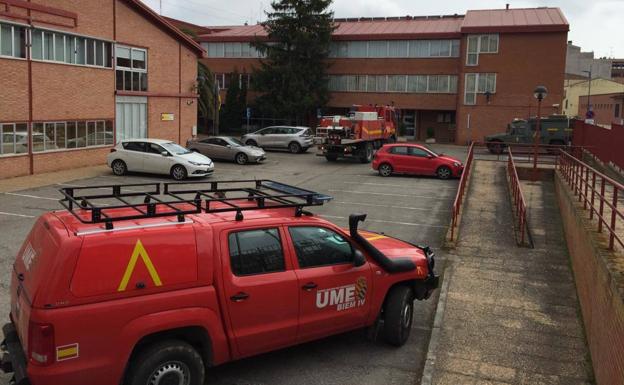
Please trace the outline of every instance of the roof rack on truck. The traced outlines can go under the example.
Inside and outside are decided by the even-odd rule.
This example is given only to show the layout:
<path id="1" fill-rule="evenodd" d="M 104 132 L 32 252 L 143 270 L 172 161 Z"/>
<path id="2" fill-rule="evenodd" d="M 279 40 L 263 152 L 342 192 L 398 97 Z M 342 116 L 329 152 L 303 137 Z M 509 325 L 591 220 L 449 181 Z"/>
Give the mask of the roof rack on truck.
<path id="1" fill-rule="evenodd" d="M 162 189 L 160 183 L 125 184 L 98 186 L 66 187 L 59 190 L 64 197 L 58 201 L 81 222 L 87 224 L 105 223 L 106 229 L 113 229 L 113 222 L 146 218 L 176 216 L 179 222 L 184 222 L 186 214 L 236 212 L 236 220 L 244 219 L 242 211 L 293 207 L 296 216 L 301 216 L 304 212 L 302 207 L 322 205 L 333 198 L 331 196 L 270 180 L 230 180 L 228 181 L 191 182 L 164 183 Z"/>

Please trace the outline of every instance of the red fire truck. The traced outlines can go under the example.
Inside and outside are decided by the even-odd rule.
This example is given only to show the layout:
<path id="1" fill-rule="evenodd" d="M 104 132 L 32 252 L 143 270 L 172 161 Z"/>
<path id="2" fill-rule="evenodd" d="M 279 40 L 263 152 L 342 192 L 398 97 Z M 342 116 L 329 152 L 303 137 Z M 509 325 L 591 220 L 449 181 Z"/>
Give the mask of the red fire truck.
<path id="1" fill-rule="evenodd" d="M 316 131 L 315 143 L 319 148 L 318 156 L 325 156 L 328 161 L 334 161 L 340 158 L 353 157 L 357 158 L 363 163 L 372 162 L 374 150 L 380 148 L 383 144 L 395 142 L 397 134 L 397 126 L 399 111 L 393 106 L 370 106 L 354 105 L 348 116 L 326 116 L 322 118 Z"/>

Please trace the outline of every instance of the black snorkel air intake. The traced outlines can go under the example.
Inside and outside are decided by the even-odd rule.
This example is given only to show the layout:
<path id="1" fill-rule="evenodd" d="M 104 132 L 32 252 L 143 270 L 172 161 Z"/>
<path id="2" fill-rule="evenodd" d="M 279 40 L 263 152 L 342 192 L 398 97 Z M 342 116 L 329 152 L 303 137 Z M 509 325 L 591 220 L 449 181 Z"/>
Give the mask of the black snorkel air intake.
<path id="1" fill-rule="evenodd" d="M 410 258 L 396 258 L 390 259 L 382 253 L 363 237 L 358 232 L 358 223 L 366 219 L 367 214 L 351 214 L 349 217 L 349 228 L 351 237 L 386 271 L 389 273 L 398 273 L 410 271 L 416 269 L 416 264 Z"/>

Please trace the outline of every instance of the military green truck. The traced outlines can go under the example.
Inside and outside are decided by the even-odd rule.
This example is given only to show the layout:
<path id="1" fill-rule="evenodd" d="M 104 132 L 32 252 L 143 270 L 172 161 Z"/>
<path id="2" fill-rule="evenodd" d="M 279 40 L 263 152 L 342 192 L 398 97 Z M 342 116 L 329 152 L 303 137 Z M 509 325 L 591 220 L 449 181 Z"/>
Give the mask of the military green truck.
<path id="1" fill-rule="evenodd" d="M 485 136 L 485 142 L 490 152 L 497 154 L 502 153 L 509 143 L 528 144 L 534 143 L 536 126 L 536 118 L 531 118 L 527 120 L 523 119 L 515 119 L 507 126 L 507 132 Z M 567 145 L 571 143 L 572 139 L 572 131 L 570 119 L 564 115 L 552 115 L 541 119 L 540 124 L 540 140 L 541 144 L 554 145 Z"/>

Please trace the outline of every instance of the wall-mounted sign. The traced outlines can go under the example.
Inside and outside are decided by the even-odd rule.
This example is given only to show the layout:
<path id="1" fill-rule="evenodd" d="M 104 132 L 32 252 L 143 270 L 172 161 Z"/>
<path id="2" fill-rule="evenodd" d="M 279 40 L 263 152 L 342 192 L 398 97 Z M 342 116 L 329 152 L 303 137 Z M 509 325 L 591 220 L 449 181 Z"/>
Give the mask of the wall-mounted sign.
<path id="1" fill-rule="evenodd" d="M 174 113 L 161 113 L 161 121 L 174 121 Z"/>

